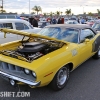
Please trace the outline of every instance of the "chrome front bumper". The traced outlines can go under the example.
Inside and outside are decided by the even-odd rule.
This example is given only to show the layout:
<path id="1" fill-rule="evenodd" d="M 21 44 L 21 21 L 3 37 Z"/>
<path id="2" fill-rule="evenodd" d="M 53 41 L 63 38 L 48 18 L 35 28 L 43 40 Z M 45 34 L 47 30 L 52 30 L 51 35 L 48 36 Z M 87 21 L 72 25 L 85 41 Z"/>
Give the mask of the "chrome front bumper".
<path id="1" fill-rule="evenodd" d="M 0 72 L 1 75 L 6 77 L 10 79 L 12 79 L 17 81 L 22 82 L 29 85 L 34 86 L 39 86 L 41 82 L 40 81 L 38 82 L 31 81 L 24 79 L 14 76 L 11 75 L 1 71 Z"/>

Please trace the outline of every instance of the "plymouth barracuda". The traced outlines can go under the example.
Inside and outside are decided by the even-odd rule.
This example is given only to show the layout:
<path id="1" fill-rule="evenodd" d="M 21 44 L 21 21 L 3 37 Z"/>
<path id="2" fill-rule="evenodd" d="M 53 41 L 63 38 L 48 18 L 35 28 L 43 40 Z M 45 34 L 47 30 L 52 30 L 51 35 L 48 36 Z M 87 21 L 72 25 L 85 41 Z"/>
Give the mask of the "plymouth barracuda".
<path id="1" fill-rule="evenodd" d="M 6 37 L 6 34 L 12 33 L 13 34 L 17 34 L 23 36 L 22 40 L 15 41 L 0 45 L 0 76 L 8 81 L 11 85 L 22 84 L 26 84 L 30 86 L 31 88 L 40 87 L 48 85 L 54 90 L 59 90 L 63 89 L 66 85 L 68 81 L 70 73 L 71 72 L 81 64 L 85 61 L 91 57 L 98 59 L 100 58 L 100 35 L 96 33 L 93 29 L 88 26 L 84 25 L 67 25 L 61 24 L 63 25 L 58 24 L 60 25 L 51 25 L 47 26 L 41 30 L 38 34 L 33 34 L 16 30 L 10 29 L 0 29 L 0 31 L 4 33 L 4 37 Z"/>

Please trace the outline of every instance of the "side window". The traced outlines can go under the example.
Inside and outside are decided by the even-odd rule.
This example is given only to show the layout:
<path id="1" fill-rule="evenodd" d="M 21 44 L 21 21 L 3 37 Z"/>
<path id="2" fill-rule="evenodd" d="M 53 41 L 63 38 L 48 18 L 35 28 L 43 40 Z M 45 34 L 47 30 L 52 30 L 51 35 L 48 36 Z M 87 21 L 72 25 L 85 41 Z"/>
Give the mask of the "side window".
<path id="1" fill-rule="evenodd" d="M 29 28 L 25 23 L 24 25 L 24 29 L 29 29 Z"/>
<path id="2" fill-rule="evenodd" d="M 30 28 L 26 25 L 22 23 L 15 23 L 15 26 L 17 30 L 23 30 L 28 29 Z"/>
<path id="3" fill-rule="evenodd" d="M 24 30 L 24 26 L 23 23 L 15 23 L 15 26 L 17 30 Z"/>
<path id="4" fill-rule="evenodd" d="M 97 30 L 98 31 L 100 31 L 100 24 L 98 23 L 96 23 L 91 27 Z"/>
<path id="5" fill-rule="evenodd" d="M 80 38 L 80 42 L 85 42 L 83 41 L 87 38 L 88 39 L 92 39 L 95 35 L 93 31 L 89 29 L 85 29 L 81 30 Z"/>
<path id="6" fill-rule="evenodd" d="M 13 29 L 12 23 L 4 23 L 2 24 L 4 28 Z"/>
<path id="7" fill-rule="evenodd" d="M 3 24 L 0 24 L 0 28 L 3 28 Z"/>

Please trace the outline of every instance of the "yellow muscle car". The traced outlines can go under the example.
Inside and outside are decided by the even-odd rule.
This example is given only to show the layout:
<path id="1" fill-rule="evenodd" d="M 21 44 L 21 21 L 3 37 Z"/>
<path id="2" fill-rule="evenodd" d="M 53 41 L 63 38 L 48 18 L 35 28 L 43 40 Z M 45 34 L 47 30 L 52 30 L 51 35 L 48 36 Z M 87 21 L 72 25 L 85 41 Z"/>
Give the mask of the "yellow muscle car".
<path id="1" fill-rule="evenodd" d="M 45 85 L 50 85 L 52 89 L 56 90 L 60 90 L 65 87 L 69 78 L 69 73 L 82 63 L 91 57 L 98 59 L 100 58 L 100 34 L 97 34 L 93 29 L 88 26 L 84 25 L 62 25 L 58 24 L 60 25 L 51 25 L 47 26 L 41 30 L 38 34 L 30 34 L 26 32 L 22 32 L 17 30 L 7 29 L 0 29 L 1 32 L 4 32 L 4 37 L 6 37 L 6 34 L 12 33 L 13 34 L 21 35 L 23 38 L 20 40 L 7 43 L 3 44 L 0 44 L 0 76 L 10 82 L 10 84 L 14 86 L 16 84 L 26 84 L 33 88 L 38 87 L 47 86 Z"/>

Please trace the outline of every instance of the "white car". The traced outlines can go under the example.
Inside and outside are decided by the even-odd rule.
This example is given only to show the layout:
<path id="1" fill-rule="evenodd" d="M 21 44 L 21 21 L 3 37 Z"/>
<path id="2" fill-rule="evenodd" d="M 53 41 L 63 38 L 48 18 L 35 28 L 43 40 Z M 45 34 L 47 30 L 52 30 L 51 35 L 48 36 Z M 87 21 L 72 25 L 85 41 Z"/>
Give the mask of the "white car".
<path id="1" fill-rule="evenodd" d="M 32 26 L 29 22 L 21 19 L 0 19 L 0 28 L 4 28 L 13 29 L 24 31 L 30 33 L 38 33 L 41 29 L 42 28 L 37 28 Z M 5 37 L 4 39 L 4 34 L 0 33 L 0 44 L 3 43 L 4 43 L 16 40 L 20 39 L 20 36 L 14 35 L 15 34 L 11 35 L 13 34 L 8 34 L 6 39 Z"/>
<path id="2" fill-rule="evenodd" d="M 64 23 L 66 24 L 80 24 L 75 20 L 69 20 Z"/>

